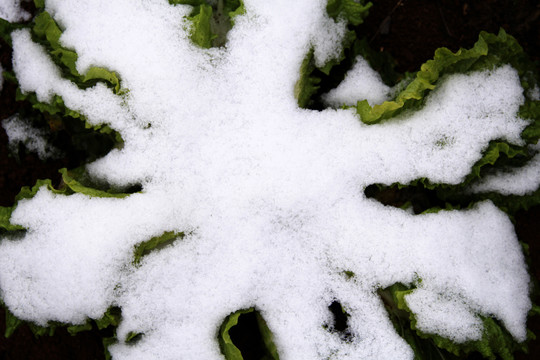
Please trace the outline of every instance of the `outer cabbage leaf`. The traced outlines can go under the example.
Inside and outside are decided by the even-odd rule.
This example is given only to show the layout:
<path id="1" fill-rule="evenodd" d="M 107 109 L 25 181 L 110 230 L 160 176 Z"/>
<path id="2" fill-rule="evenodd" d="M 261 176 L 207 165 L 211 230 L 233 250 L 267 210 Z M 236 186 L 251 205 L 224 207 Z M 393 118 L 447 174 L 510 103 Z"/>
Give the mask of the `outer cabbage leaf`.
<path id="1" fill-rule="evenodd" d="M 512 195 L 503 195 L 495 192 L 479 193 L 473 194 L 468 191 L 468 187 L 481 179 L 492 170 L 510 167 L 521 167 L 535 155 L 527 145 L 519 146 L 502 141 L 492 141 L 484 152 L 481 158 L 473 165 L 469 174 L 460 184 L 456 185 L 431 183 L 427 178 L 417 179 L 407 184 L 396 183 L 389 186 L 378 184 L 377 187 L 380 193 L 392 189 L 401 190 L 413 187 L 421 187 L 428 190 L 436 190 L 437 197 L 446 203 L 446 209 L 458 209 L 470 206 L 474 203 L 488 199 L 495 203 L 499 208 L 512 216 L 519 210 L 526 210 L 540 203 L 540 188 L 533 193 L 522 196 Z M 529 125 L 524 129 L 521 135 L 526 144 L 535 144 L 540 137 L 540 102 L 527 99 L 520 109 L 520 116 L 531 121 Z M 522 80 L 526 76 L 531 65 L 530 63 L 525 63 L 517 70 L 523 75 Z M 442 207 L 437 207 L 426 210 L 430 212 L 438 211 Z M 535 84 L 530 82 L 530 86 Z"/>
<path id="2" fill-rule="evenodd" d="M 313 105 L 314 95 L 319 91 L 321 80 L 321 76 L 328 76 L 335 67 L 350 60 L 348 65 L 351 66 L 354 59 L 361 52 L 362 48 L 357 39 L 356 33 L 352 30 L 348 30 L 343 38 L 341 46 L 341 51 L 338 57 L 329 59 L 322 67 L 317 67 L 315 64 L 314 52 L 312 48 L 306 55 L 300 67 L 300 75 L 295 85 L 294 92 L 299 107 L 306 108 Z M 326 8 L 328 15 L 336 21 L 342 18 L 346 19 L 348 25 L 357 26 L 363 23 L 363 19 L 368 16 L 372 3 L 357 2 L 350 0 L 330 0 Z"/>
<path id="3" fill-rule="evenodd" d="M 415 290 L 402 284 L 395 284 L 379 292 L 383 300 L 398 333 L 407 341 L 415 353 L 415 359 L 419 360 L 430 359 L 457 359 L 475 352 L 481 354 L 484 358 L 493 359 L 500 358 L 504 360 L 510 360 L 514 359 L 513 355 L 516 351 L 527 352 L 527 342 L 517 343 L 498 321 L 488 317 L 481 316 L 484 331 L 480 340 L 461 343 L 456 343 L 439 335 L 422 332 L 417 328 L 415 315 L 410 310 L 406 302 L 406 295 L 411 293 Z M 531 340 L 536 337 L 529 331 L 527 340 Z"/>
<path id="4" fill-rule="evenodd" d="M 15 199 L 15 204 L 11 207 L 0 207 L 0 227 L 1 231 L 17 231 L 24 230 L 23 226 L 11 224 L 10 221 L 11 215 L 20 200 L 31 198 L 44 186 L 49 190 L 56 194 L 61 194 L 68 195 L 78 193 L 93 197 L 106 197 L 123 198 L 132 194 L 128 193 L 117 192 L 111 189 L 102 190 L 95 187 L 84 185 L 81 181 L 85 181 L 85 171 L 83 167 L 68 171 L 65 167 L 59 170 L 62 176 L 62 183 L 58 189 L 53 186 L 50 179 L 38 180 L 35 185 L 31 187 L 27 186 L 23 187 Z M 157 246 L 166 240 L 158 241 L 152 248 Z"/>
<path id="5" fill-rule="evenodd" d="M 62 174 L 63 185 L 67 191 L 67 194 L 78 193 L 86 195 L 92 197 L 109 197 L 122 198 L 126 197 L 130 195 L 130 193 L 121 193 L 113 191 L 112 189 L 102 190 L 95 187 L 83 185 L 83 181 L 85 180 L 85 172 L 84 168 L 79 168 L 69 171 L 65 168 L 63 168 L 58 171 Z"/>
<path id="6" fill-rule="evenodd" d="M 416 74 L 416 78 L 398 95 L 394 101 L 387 101 L 382 104 L 371 107 L 366 100 L 357 102 L 356 110 L 362 121 L 368 124 L 373 124 L 396 115 L 404 110 L 419 106 L 428 92 L 434 89 L 441 76 L 456 73 L 464 73 L 477 70 L 494 68 L 495 64 L 508 63 L 513 64 L 522 61 L 523 53 L 522 49 L 514 38 L 501 29 L 498 36 L 484 32 L 480 34 L 479 39 L 471 49 L 461 49 L 454 53 L 446 48 L 437 49 L 433 60 L 429 60 L 421 66 L 421 70 Z"/>
<path id="7" fill-rule="evenodd" d="M 58 117 L 50 118 L 49 121 L 49 125 L 52 129 L 66 127 L 68 122 L 75 120 L 83 123 L 84 128 L 102 134 L 110 135 L 119 148 L 123 142 L 120 134 L 107 125 L 95 125 L 88 123 L 85 116 L 79 112 L 71 109 L 66 106 L 61 96 L 55 95 L 49 103 L 41 102 L 38 100 L 35 93 L 30 93 L 24 94 L 17 90 L 16 100 L 21 101 L 27 101 L 31 103 L 33 108 L 42 113 L 46 113 L 52 115 L 58 115 Z M 97 70 L 101 68 L 93 68 Z"/>
<path id="8" fill-rule="evenodd" d="M 116 73 L 100 67 L 93 67 L 88 70 L 86 74 L 80 75 L 76 68 L 76 62 L 78 58 L 77 53 L 62 46 L 60 39 L 62 31 L 58 25 L 46 10 L 36 16 L 32 30 L 33 34 L 37 40 L 50 49 L 50 53 L 55 61 L 60 67 L 64 71 L 64 75 L 81 87 L 93 86 L 98 81 L 103 81 L 110 86 L 115 94 L 120 94 L 120 80 Z"/>

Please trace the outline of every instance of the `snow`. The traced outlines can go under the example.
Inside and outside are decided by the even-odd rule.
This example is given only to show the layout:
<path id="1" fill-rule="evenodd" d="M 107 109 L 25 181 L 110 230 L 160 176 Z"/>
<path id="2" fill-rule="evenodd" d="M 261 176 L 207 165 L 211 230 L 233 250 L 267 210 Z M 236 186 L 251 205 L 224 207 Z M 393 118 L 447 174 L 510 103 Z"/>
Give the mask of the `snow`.
<path id="1" fill-rule="evenodd" d="M 411 294 L 407 296 L 407 304 L 410 310 L 416 314 L 416 326 L 427 333 L 437 333 L 456 342 L 461 343 L 470 340 L 480 340 L 483 326 L 481 320 L 471 311 L 469 306 L 462 300 L 458 297 L 451 297 L 446 294 L 439 294 L 435 292 L 422 289 L 417 289 Z"/>
<path id="2" fill-rule="evenodd" d="M 2 125 L 8 137 L 9 146 L 12 152 L 18 151 L 18 144 L 21 143 L 31 152 L 37 153 L 40 159 L 44 160 L 46 159 L 59 157 L 61 153 L 58 149 L 48 142 L 46 133 L 44 130 L 33 127 L 29 121 L 22 119 L 17 115 L 15 115 L 2 121 Z"/>
<path id="3" fill-rule="evenodd" d="M 356 61 L 352 69 L 348 71 L 344 80 L 339 85 L 339 86 L 323 96 L 323 100 L 329 105 L 337 108 L 344 105 L 353 106 L 360 100 L 367 100 L 371 106 L 382 103 L 390 99 L 391 88 L 384 84 L 379 74 L 371 68 L 366 60 L 359 56 Z"/>
<path id="4" fill-rule="evenodd" d="M 315 65 L 318 67 L 322 67 L 329 61 L 336 58 L 340 55 L 342 48 L 342 44 L 346 31 L 346 21 L 343 19 L 337 22 L 327 17 L 319 19 L 319 23 L 316 25 L 315 30 L 312 36 L 311 43 L 314 48 Z"/>
<path id="5" fill-rule="evenodd" d="M 532 100 L 539 101 L 540 99 L 540 88 L 536 84 L 533 88 L 528 90 L 528 95 Z"/>
<path id="6" fill-rule="evenodd" d="M 16 22 L 25 21 L 30 19 L 30 14 L 21 8 L 21 0 L 3 0 L 0 3 L 0 18 L 1 18 L 10 22 Z"/>
<path id="7" fill-rule="evenodd" d="M 129 94 L 121 98 L 101 83 L 84 91 L 61 77 L 59 70 L 25 29 L 13 32 L 13 66 L 23 92 L 35 92 L 41 101 L 50 101 L 54 93 L 62 96 L 67 106 L 84 114 L 91 124 L 107 123 L 121 134 L 125 145 L 86 167 L 92 177 L 121 186 L 140 182 L 143 190 L 124 199 L 55 195 L 43 187 L 34 198 L 19 202 L 10 221 L 29 229 L 20 241 L 0 241 L 0 286 L 2 299 L 17 317 L 44 325 L 49 321 L 83 323 L 86 317 L 99 318 L 109 306 L 120 306 L 123 317 L 117 332 L 119 342 L 109 349 L 115 359 L 221 359 L 216 334 L 225 317 L 236 310 L 256 307 L 268 323 L 282 359 L 413 359 L 413 351 L 397 334 L 376 291 L 397 282 L 412 285 L 420 278 L 423 285 L 406 298 L 410 307 L 419 310 L 419 328 L 460 341 L 477 339 L 482 330 L 477 315 L 496 316 L 519 342 L 526 339 L 525 320 L 530 308 L 529 279 L 520 246 L 509 218 L 490 202 L 478 203 L 473 209 L 415 216 L 403 210 L 386 207 L 364 196 L 363 190 L 372 183 L 408 182 L 424 176 L 435 182 L 461 183 L 491 140 L 501 138 L 522 145 L 519 135 L 528 123 L 516 115 L 524 99 L 517 72 L 509 66 L 448 78 L 429 96 L 423 109 L 371 127 L 360 122 L 352 110 L 328 109 L 320 112 L 298 108 L 293 94 L 301 62 L 313 44 L 323 60 L 336 55 L 329 41 L 315 42 L 323 26 L 332 22 L 325 13 L 325 1 L 246 0 L 246 14 L 236 18 L 225 47 L 206 50 L 194 47 L 185 31 L 189 6 L 172 6 L 163 0 L 80 1 L 46 1 L 46 8 L 65 29 L 60 41 L 80 54 L 77 67 L 82 73 L 95 64 L 117 72 Z M 134 245 L 169 231 L 185 232 L 186 237 L 144 257 L 139 267 L 132 264 Z M 337 299 L 350 315 L 349 326 L 354 338 L 348 343 L 322 327 L 331 317 L 327 306 Z M 358 59 L 352 79 L 366 79 L 376 94 L 386 93 L 386 89 Z M 332 24 L 325 40 L 338 40 L 343 25 Z M 123 342 L 131 331 L 145 334 L 135 345 Z M 356 274 L 351 280 L 342 275 L 346 269 Z M 352 94 L 362 101 L 365 91 Z"/>

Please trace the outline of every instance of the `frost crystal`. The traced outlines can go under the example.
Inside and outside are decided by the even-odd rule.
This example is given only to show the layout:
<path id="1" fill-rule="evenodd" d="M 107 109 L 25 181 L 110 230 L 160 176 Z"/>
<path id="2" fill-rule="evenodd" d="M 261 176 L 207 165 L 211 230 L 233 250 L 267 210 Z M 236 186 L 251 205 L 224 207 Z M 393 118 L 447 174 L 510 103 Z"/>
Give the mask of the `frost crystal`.
<path id="1" fill-rule="evenodd" d="M 0 242 L 0 284 L 4 301 L 16 316 L 43 324 L 50 320 L 82 324 L 86 317 L 99 318 L 111 304 L 123 309 L 117 344 L 110 349 L 114 359 L 221 359 L 216 334 L 225 316 L 239 309 L 256 307 L 268 323 L 282 359 L 413 359 L 412 349 L 396 334 L 376 290 L 399 282 L 412 285 L 420 278 L 422 285 L 406 299 L 422 315 L 419 327 L 461 341 L 478 338 L 482 330 L 476 314 L 497 317 L 518 341 L 526 339 L 525 320 L 530 307 L 528 277 L 523 257 L 510 220 L 490 202 L 482 202 L 472 209 L 415 216 L 365 198 L 364 189 L 372 183 L 405 183 L 424 176 L 435 182 L 460 183 L 492 139 L 503 138 L 515 143 L 527 123 L 516 116 L 523 97 L 517 72 L 509 67 L 448 78 L 430 97 L 422 110 L 373 126 L 364 125 L 351 110 L 312 111 L 298 108 L 293 92 L 301 64 L 321 26 L 328 24 L 324 1 L 245 0 L 246 14 L 236 17 L 225 47 L 206 50 L 193 46 L 186 31 L 189 6 L 170 6 L 165 0 L 47 1 L 47 9 L 65 29 L 61 42 L 79 54 L 77 67 L 82 73 L 92 64 L 117 71 L 129 93 L 123 99 L 101 84 L 83 91 L 63 78 L 43 49 L 31 40 L 28 31 L 13 32 L 14 68 L 23 91 L 34 92 L 45 102 L 58 93 L 68 107 L 85 115 L 90 123 L 107 123 L 122 135 L 125 145 L 87 167 L 92 176 L 116 185 L 142 183 L 142 191 L 123 199 L 56 195 L 43 187 L 34 198 L 20 202 L 10 220 L 29 229 L 22 240 Z M 183 232 L 187 235 L 170 246 L 145 256 L 138 267 L 132 264 L 134 245 L 169 231 Z M 349 314 L 350 342 L 323 328 L 331 317 L 327 305 L 338 299 Z M 123 342 L 130 332 L 145 334 L 134 346 Z M 451 316 L 459 313 L 459 325 Z M 320 48 L 336 51 L 323 43 Z"/>

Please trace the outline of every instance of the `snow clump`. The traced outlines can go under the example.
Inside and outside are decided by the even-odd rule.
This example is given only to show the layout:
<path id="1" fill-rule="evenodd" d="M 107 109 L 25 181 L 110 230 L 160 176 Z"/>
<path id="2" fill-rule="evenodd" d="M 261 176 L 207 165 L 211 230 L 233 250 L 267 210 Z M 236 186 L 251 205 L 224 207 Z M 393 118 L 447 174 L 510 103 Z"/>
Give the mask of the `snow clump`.
<path id="1" fill-rule="evenodd" d="M 0 3 L 0 18 L 6 20 L 10 22 L 16 22 L 25 21 L 29 20 L 31 15 L 21 7 L 21 0 L 3 0 Z"/>
<path id="2" fill-rule="evenodd" d="M 2 121 L 2 126 L 7 133 L 10 148 L 12 152 L 18 151 L 18 144 L 21 143 L 31 152 L 35 153 L 43 160 L 53 158 L 57 158 L 61 155 L 61 151 L 48 142 L 46 131 L 33 127 L 29 121 L 22 119 L 17 115 L 15 115 Z"/>

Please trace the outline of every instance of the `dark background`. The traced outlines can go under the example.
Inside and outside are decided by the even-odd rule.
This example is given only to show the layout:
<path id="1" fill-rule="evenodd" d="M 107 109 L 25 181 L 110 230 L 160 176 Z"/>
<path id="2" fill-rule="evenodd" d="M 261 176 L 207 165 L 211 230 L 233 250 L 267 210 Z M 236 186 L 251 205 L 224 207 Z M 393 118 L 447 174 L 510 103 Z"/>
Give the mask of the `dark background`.
<path id="1" fill-rule="evenodd" d="M 540 3 L 536 0 L 486 0 L 482 1 L 444 0 L 375 0 L 365 24 L 361 25 L 372 48 L 377 51 L 389 53 L 395 60 L 397 72 L 417 71 L 420 65 L 433 57 L 435 49 L 445 46 L 454 51 L 461 47 L 470 48 L 476 41 L 481 30 L 497 33 L 501 27 L 518 39 L 527 54 L 535 61 L 540 61 Z M 5 330 L 4 311 L 0 308 L 0 360 L 17 359 L 104 359 L 101 337 L 106 334 L 95 329 L 70 336 L 65 329 L 58 329 L 53 337 L 44 336 L 35 338 L 27 326 L 23 325 L 7 340 L 2 335 Z M 61 159 L 43 162 L 34 154 L 22 153 L 19 160 L 9 156 L 6 133 L 0 126 L 0 206 L 11 206 L 16 195 L 22 186 L 34 185 L 37 179 L 50 178 L 55 185 L 61 181 L 57 170 L 64 167 L 73 168 L 85 161 L 84 156 L 77 152 Z M 516 231 L 520 240 L 529 244 L 531 254 L 530 271 L 535 280 L 540 280 L 540 241 L 539 237 L 540 205 L 516 215 Z M 23 104 L 14 101 L 15 86 L 5 81 L 0 98 L 0 120 L 18 112 Z M 517 359 L 540 359 L 540 315 L 529 319 L 528 327 L 538 335 L 539 339 L 530 343 L 530 354 L 516 354 Z M 11 54 L 7 45 L 0 43 L 0 61 L 5 70 L 11 70 Z M 32 11 L 32 3 L 24 3 Z"/>

